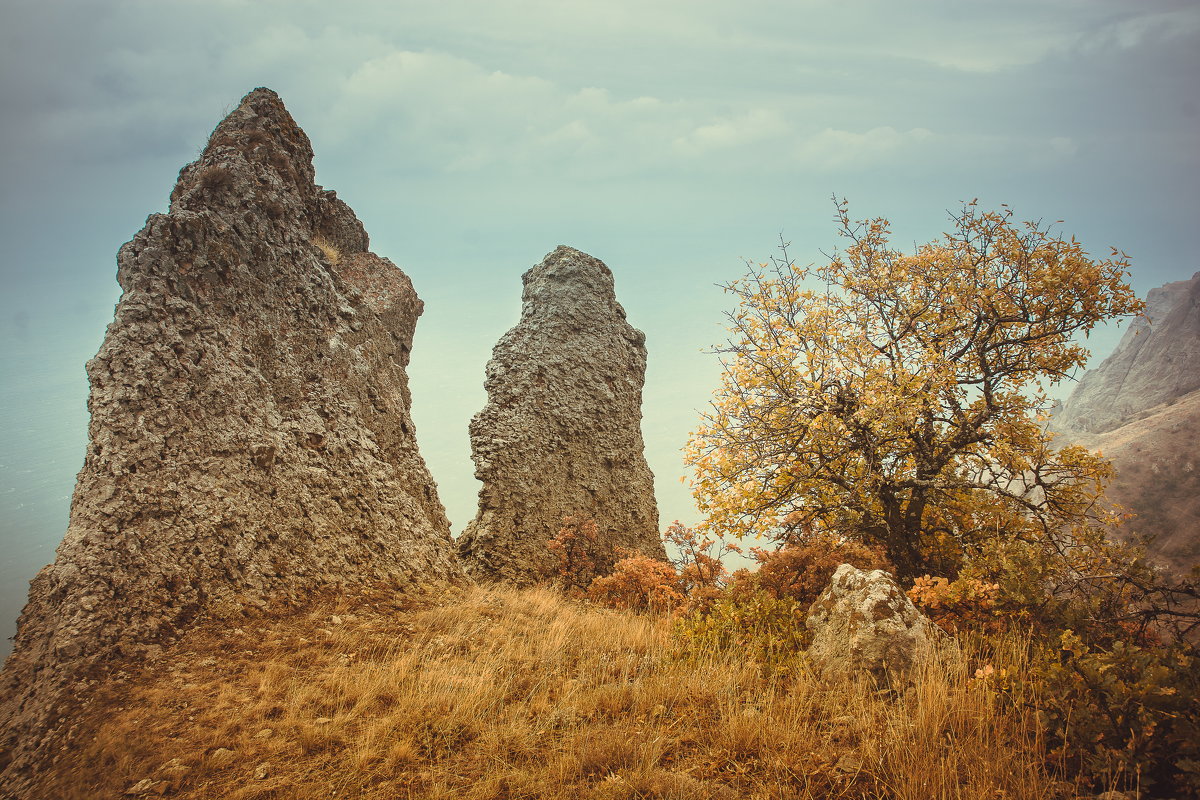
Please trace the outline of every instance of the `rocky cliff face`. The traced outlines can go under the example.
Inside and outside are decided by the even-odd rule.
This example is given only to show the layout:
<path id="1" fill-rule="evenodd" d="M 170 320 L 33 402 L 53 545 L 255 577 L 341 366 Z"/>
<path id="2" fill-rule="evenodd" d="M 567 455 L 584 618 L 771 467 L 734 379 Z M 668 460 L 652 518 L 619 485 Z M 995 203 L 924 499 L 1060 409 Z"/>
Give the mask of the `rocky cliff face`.
<path id="1" fill-rule="evenodd" d="M 1112 461 L 1117 473 L 1107 495 L 1137 514 L 1127 527 L 1130 533 L 1153 536 L 1150 550 L 1166 567 L 1185 572 L 1200 561 L 1200 474 L 1195 453 L 1200 437 L 1200 272 L 1189 280 L 1171 283 L 1148 292 L 1145 317 L 1134 322 L 1114 352 L 1097 368 L 1086 373 L 1058 415 L 1052 421 L 1052 428 L 1066 440 L 1099 451 Z"/>
<path id="2" fill-rule="evenodd" d="M 200 159 L 182 169 L 167 214 L 155 214 L 118 255 L 118 279 L 124 291 L 100 352 L 86 367 L 91 382 L 89 444 L 72 502 L 69 527 L 54 562 L 36 576 L 3 677 L 3 787 L 18 786 L 39 742 L 57 726 L 60 701 L 119 656 L 151 656 L 194 617 L 217 605 L 301 596 L 317 585 L 375 581 L 398 582 L 457 574 L 448 522 L 415 441 L 405 369 L 421 303 L 404 273 L 369 250 L 367 234 L 347 204 L 314 183 L 311 145 L 274 92 L 258 88 L 215 129 Z"/>
<path id="3" fill-rule="evenodd" d="M 1129 327 L 1115 351 L 1097 368 L 1086 373 L 1054 421 L 1057 429 L 1093 434 L 1112 430 L 1161 404 L 1171 401 L 1200 388 L 1200 272 L 1190 279 L 1167 284 L 1148 293 L 1146 313 Z"/>
<path id="4" fill-rule="evenodd" d="M 469 570 L 482 577 L 527 583 L 551 571 L 555 562 L 545 544 L 559 532 L 567 515 L 596 521 L 601 564 L 610 563 L 613 548 L 622 547 L 662 558 L 665 554 L 659 536 L 652 475 L 644 458 L 640 423 L 646 356 L 644 335 L 626 322 L 624 309 L 616 302 L 612 272 L 601 261 L 562 245 L 524 275 L 521 321 L 498 342 L 486 370 L 487 406 L 471 421 L 470 432 L 477 479 L 482 480 L 478 513 L 460 540 L 460 552 Z"/>

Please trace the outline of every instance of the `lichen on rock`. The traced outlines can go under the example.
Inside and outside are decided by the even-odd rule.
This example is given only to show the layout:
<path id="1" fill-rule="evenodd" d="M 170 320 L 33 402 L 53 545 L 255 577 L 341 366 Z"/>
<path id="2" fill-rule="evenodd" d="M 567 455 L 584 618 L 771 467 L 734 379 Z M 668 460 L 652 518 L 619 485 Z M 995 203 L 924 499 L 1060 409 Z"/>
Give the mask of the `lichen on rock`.
<path id="1" fill-rule="evenodd" d="M 611 565 L 618 547 L 663 558 L 653 487 L 653 476 L 645 460 L 641 426 L 641 402 L 646 364 L 645 336 L 631 325 L 616 298 L 612 272 L 602 261 L 562 245 L 524 274 L 521 320 L 497 342 L 486 370 L 487 405 L 471 422 L 470 433 L 477 478 L 481 481 L 478 512 L 458 542 L 465 566 L 476 576 L 521 584 L 533 582 L 553 572 L 556 560 L 545 545 L 561 531 L 566 517 L 596 522 L 599 570 Z"/>
<path id="2" fill-rule="evenodd" d="M 36 746 L 57 726 L 57 708 L 86 675 L 100 674 L 117 657 L 151 656 L 194 617 L 218 605 L 301 597 L 319 585 L 443 578 L 458 574 L 448 522 L 415 440 L 405 368 L 422 305 L 406 275 L 386 260 L 368 251 L 368 236 L 348 205 L 315 183 L 310 142 L 273 91 L 257 88 L 217 127 L 198 160 L 182 169 L 167 214 L 154 214 L 118 255 L 118 277 L 123 293 L 98 355 L 86 365 L 91 385 L 89 444 L 73 497 L 69 526 L 54 562 L 35 577 L 2 680 L 3 788 L 17 787 L 35 759 Z"/>

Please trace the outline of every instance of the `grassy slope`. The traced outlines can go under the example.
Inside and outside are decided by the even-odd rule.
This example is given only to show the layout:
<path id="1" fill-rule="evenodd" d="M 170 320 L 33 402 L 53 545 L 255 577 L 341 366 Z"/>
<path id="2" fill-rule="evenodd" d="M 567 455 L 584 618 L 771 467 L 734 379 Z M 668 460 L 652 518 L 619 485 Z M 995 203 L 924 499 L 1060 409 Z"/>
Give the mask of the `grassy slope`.
<path id="1" fill-rule="evenodd" d="M 1131 533 L 1157 536 L 1149 549 L 1169 567 L 1184 575 L 1200 562 L 1200 468 L 1196 454 L 1200 439 L 1200 392 L 1195 392 L 1171 402 L 1146 411 L 1143 416 L 1107 433 L 1097 435 L 1071 434 L 1067 437 L 1113 460 L 1118 474 L 1108 492 L 1109 498 L 1135 511 L 1138 516 L 1127 525 Z"/>
<path id="2" fill-rule="evenodd" d="M 971 679 L 963 662 L 932 668 L 907 694 L 891 701 L 860 685 L 831 685 L 810 677 L 798 660 L 788 676 L 771 678 L 736 653 L 710 653 L 683 659 L 672 646 L 670 619 L 610 611 L 566 600 L 553 591 L 439 587 L 405 599 L 386 594 L 318 599 L 304 609 L 203 623 L 159 661 L 104 687 L 82 717 L 74 745 L 42 779 L 39 797 L 119 798 L 131 788 L 178 798 L 744 798 L 1037 798 L 1068 796 L 1047 777 L 1033 725 L 997 710 L 983 680 Z"/>

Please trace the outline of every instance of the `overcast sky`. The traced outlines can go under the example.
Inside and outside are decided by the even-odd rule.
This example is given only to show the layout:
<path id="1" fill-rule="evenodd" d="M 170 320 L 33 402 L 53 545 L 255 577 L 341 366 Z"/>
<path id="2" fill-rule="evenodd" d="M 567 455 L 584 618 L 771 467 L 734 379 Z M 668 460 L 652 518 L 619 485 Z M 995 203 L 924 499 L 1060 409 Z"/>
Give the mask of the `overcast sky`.
<path id="1" fill-rule="evenodd" d="M 426 304 L 410 370 L 419 441 L 458 533 L 475 512 L 466 423 L 483 404 L 482 373 L 492 345 L 519 316 L 520 274 L 560 243 L 583 249 L 610 265 L 631 322 L 647 332 L 650 357 L 643 426 L 663 519 L 695 522 L 678 451 L 715 385 L 717 364 L 700 350 L 718 341 L 727 299 L 713 284 L 738 276 L 744 258 L 766 260 L 782 233 L 804 263 L 837 246 L 830 194 L 848 197 L 853 216 L 889 216 L 901 242 L 927 241 L 945 228 L 947 211 L 976 196 L 986 208 L 1008 203 L 1020 218 L 1058 220 L 1096 254 L 1116 245 L 1133 257 L 1133 285 L 1140 292 L 1200 269 L 1194 242 L 1200 208 L 1200 3 L 1177 0 L 914 1 L 488 0 L 466 2 L 221 0 L 0 0 L 0 534 L 0 622 L 14 617 L 35 569 L 50 560 L 65 528 L 73 475 L 82 464 L 86 427 L 84 361 L 96 352 L 116 299 L 115 254 L 153 212 L 163 211 L 179 168 L 193 159 L 220 118 L 257 85 L 276 89 L 315 146 L 318 183 L 338 191 L 364 221 L 374 250 L 406 270 Z"/>

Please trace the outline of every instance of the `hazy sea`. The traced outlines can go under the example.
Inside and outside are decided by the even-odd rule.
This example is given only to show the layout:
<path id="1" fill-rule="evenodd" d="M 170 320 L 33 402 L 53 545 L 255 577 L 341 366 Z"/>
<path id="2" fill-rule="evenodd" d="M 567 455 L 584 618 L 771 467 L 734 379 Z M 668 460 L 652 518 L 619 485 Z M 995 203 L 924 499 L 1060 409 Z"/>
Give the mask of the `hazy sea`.
<path id="1" fill-rule="evenodd" d="M 0 658 L 9 654 L 17 618 L 27 598 L 29 582 L 40 568 L 53 561 L 55 549 L 65 533 L 75 477 L 83 464 L 88 417 L 86 403 L 88 388 L 84 365 L 98 350 L 107 322 L 111 320 L 112 304 L 78 303 L 65 308 L 5 308 L 0 319 Z"/>

